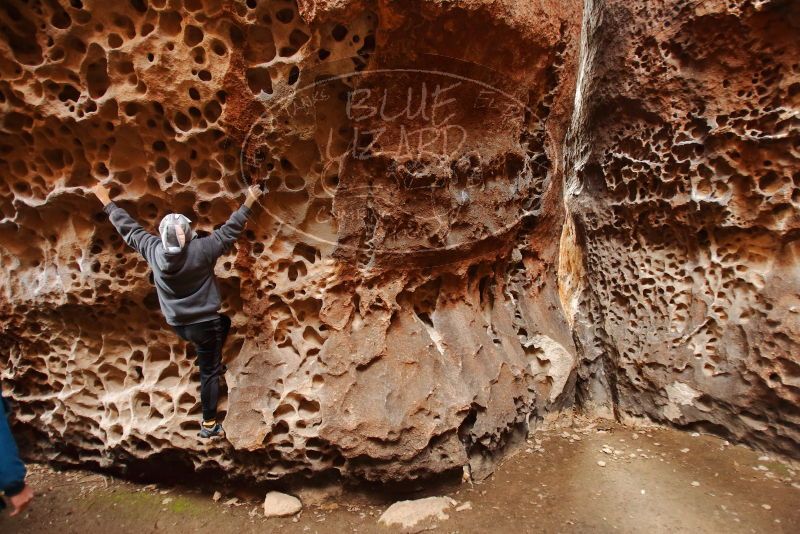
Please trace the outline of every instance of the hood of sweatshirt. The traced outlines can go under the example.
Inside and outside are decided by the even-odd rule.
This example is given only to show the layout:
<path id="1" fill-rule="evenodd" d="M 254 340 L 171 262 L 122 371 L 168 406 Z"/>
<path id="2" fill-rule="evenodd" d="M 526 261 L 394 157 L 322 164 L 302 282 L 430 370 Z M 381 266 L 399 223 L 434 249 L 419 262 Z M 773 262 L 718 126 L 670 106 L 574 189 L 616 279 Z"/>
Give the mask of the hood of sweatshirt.
<path id="1" fill-rule="evenodd" d="M 163 248 L 157 259 L 158 267 L 165 273 L 175 272 L 179 270 L 185 262 L 186 256 L 185 252 L 189 242 L 194 237 L 194 233 L 190 225 L 191 221 L 182 214 L 171 213 L 165 216 L 159 224 L 159 231 L 161 238 Z"/>

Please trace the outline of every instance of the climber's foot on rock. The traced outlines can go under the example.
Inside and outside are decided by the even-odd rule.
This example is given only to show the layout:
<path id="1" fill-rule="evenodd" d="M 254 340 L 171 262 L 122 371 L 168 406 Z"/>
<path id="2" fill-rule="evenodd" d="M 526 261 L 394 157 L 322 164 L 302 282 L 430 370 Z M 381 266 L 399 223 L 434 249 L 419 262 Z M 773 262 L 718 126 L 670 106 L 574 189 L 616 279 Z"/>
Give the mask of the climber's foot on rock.
<path id="1" fill-rule="evenodd" d="M 201 425 L 201 429 L 198 436 L 205 439 L 224 436 L 224 431 L 221 424 L 216 421 L 203 421 Z"/>

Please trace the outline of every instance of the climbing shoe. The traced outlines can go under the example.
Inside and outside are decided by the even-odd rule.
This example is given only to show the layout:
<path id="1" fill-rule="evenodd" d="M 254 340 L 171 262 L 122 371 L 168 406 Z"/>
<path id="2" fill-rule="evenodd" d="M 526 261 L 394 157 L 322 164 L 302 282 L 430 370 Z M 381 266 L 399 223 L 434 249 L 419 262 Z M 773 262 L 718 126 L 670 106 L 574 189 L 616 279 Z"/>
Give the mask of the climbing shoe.
<path id="1" fill-rule="evenodd" d="M 215 421 L 203 421 L 201 425 L 201 429 L 197 436 L 204 438 L 210 438 L 224 435 L 224 431 L 221 424 Z"/>

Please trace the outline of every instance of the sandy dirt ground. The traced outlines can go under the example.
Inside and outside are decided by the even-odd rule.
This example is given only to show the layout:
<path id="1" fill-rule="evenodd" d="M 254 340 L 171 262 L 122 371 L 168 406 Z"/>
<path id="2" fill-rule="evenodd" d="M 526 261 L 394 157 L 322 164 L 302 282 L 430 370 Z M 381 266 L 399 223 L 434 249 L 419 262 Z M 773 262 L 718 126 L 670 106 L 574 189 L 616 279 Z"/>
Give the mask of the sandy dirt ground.
<path id="1" fill-rule="evenodd" d="M 59 471 L 43 465 L 31 465 L 29 480 L 39 495 L 30 509 L 19 518 L 0 517 L 0 533 L 190 533 L 207 531 L 219 534 L 261 532 L 312 533 L 383 533 L 400 531 L 377 523 L 381 514 L 396 500 L 446 495 L 455 500 L 461 512 L 451 508 L 446 519 L 436 520 L 433 530 L 450 533 L 495 532 L 521 532 L 776 533 L 800 533 L 800 466 L 784 459 L 730 444 L 718 438 L 655 427 L 633 429 L 605 423 L 594 423 L 567 429 L 538 433 L 529 440 L 529 448 L 505 460 L 492 476 L 481 483 L 457 482 L 420 483 L 401 492 L 378 491 L 373 487 L 296 489 L 293 493 L 304 501 L 302 512 L 291 518 L 265 518 L 262 511 L 263 489 L 239 488 L 212 482 L 203 488 L 161 484 L 140 485 L 89 471 Z"/>

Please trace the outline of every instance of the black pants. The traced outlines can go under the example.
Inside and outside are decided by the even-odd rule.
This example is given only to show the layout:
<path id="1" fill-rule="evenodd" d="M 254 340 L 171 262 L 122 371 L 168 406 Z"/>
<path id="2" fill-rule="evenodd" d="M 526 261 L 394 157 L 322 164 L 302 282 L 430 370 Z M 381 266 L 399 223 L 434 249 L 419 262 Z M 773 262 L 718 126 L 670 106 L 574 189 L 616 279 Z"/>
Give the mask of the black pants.
<path id="1" fill-rule="evenodd" d="M 195 346 L 197 354 L 197 363 L 199 367 L 201 384 L 200 388 L 203 420 L 211 420 L 216 418 L 219 390 L 219 376 L 225 373 L 222 363 L 222 349 L 230 329 L 231 321 L 229 317 L 221 314 L 217 319 L 194 324 L 173 327 L 176 333 L 183 339 L 191 343 Z"/>

